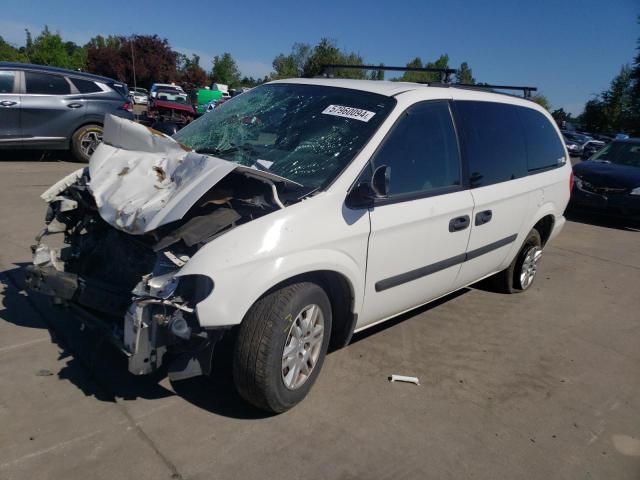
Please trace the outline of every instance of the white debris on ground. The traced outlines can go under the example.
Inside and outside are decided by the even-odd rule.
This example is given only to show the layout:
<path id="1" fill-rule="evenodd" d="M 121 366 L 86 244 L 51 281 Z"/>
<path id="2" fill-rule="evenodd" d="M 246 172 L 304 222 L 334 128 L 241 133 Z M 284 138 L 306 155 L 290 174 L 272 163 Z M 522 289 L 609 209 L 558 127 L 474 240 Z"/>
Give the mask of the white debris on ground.
<path id="1" fill-rule="evenodd" d="M 416 385 L 420 385 L 419 380 L 417 377 L 406 376 L 393 374 L 388 379 L 392 382 L 401 382 L 412 383 Z"/>

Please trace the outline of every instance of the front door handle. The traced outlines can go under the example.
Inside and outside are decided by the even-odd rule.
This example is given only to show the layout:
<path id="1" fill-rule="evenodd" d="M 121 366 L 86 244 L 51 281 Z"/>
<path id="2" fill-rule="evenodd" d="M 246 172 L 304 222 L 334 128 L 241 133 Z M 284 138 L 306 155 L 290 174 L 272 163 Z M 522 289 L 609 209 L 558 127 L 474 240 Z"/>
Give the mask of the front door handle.
<path id="1" fill-rule="evenodd" d="M 67 107 L 75 109 L 75 108 L 79 108 L 83 106 L 81 103 L 71 103 L 67 105 Z"/>
<path id="2" fill-rule="evenodd" d="M 490 210 L 485 210 L 487 211 L 482 211 L 477 213 L 475 217 L 475 225 L 477 226 L 485 224 L 492 220 L 492 211 Z"/>
<path id="3" fill-rule="evenodd" d="M 469 226 L 470 222 L 470 218 L 467 214 L 463 216 L 457 217 L 450 220 L 449 227 L 449 231 L 452 232 L 463 230 Z"/>
<path id="4" fill-rule="evenodd" d="M 9 107 L 18 104 L 16 103 L 18 102 L 14 101 L 5 100 L 0 102 L 0 105 L 5 107 Z"/>

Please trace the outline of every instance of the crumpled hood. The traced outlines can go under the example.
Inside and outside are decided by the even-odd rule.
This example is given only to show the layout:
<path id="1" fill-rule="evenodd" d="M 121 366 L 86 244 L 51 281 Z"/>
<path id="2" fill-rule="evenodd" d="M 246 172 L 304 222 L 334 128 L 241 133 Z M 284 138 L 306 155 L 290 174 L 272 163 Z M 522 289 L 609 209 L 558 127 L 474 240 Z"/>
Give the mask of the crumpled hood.
<path id="1" fill-rule="evenodd" d="M 247 167 L 207 155 L 194 153 L 171 138 L 132 121 L 106 114 L 103 137 L 103 143 L 99 145 L 89 163 L 90 179 L 89 187 L 93 195 L 101 217 L 112 226 L 131 234 L 141 234 L 152 231 L 160 226 L 180 219 L 208 190 L 233 171 L 273 182 L 295 183 L 276 175 Z"/>
<path id="2" fill-rule="evenodd" d="M 598 187 L 621 188 L 626 188 L 631 189 L 640 186 L 640 168 L 631 166 L 595 161 L 585 161 L 577 164 L 573 167 L 574 174 L 585 180 L 591 184 Z"/>

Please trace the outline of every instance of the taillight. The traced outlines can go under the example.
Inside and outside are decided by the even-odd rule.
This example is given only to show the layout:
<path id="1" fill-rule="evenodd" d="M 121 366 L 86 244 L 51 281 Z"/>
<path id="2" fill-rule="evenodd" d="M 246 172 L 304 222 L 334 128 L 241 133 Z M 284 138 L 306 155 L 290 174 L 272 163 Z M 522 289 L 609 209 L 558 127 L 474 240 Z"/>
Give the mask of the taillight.
<path id="1" fill-rule="evenodd" d="M 569 184 L 570 193 L 572 192 L 574 185 L 574 177 L 573 170 L 570 175 Z"/>
<path id="2" fill-rule="evenodd" d="M 131 102 L 127 101 L 118 109 L 126 110 L 124 111 L 132 112 L 132 106 Z"/>

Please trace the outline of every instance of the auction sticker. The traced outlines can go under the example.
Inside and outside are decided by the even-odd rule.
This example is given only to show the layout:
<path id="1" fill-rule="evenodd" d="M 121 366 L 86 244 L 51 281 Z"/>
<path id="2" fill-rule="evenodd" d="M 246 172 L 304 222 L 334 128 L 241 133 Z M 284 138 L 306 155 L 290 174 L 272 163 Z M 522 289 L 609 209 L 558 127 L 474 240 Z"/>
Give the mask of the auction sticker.
<path id="1" fill-rule="evenodd" d="M 338 105 L 329 105 L 322 113 L 324 114 L 343 117 L 346 118 L 355 119 L 360 121 L 367 122 L 375 115 L 375 112 L 367 111 L 367 110 L 344 106 Z"/>

